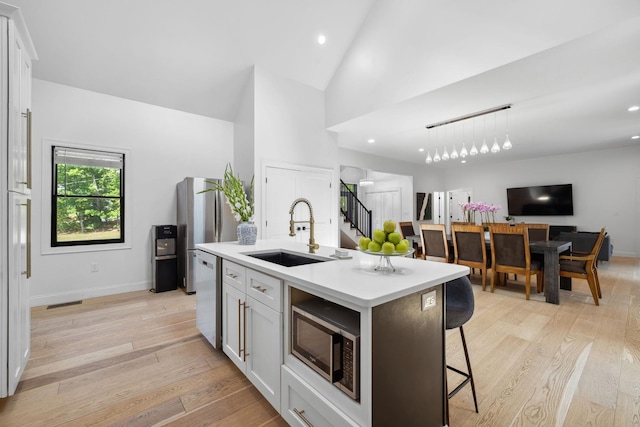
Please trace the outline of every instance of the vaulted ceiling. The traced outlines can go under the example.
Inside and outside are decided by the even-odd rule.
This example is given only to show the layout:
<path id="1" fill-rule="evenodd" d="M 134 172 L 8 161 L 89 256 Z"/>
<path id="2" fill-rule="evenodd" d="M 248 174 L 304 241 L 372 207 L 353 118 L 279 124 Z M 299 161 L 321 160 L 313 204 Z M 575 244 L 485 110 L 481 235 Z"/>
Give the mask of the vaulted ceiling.
<path id="1" fill-rule="evenodd" d="M 469 162 L 490 163 L 639 144 L 640 114 L 626 111 L 632 105 L 640 105 L 640 3 L 636 0 L 581 0 L 522 2 L 503 0 L 441 2 L 436 0 L 186 0 L 182 1 L 152 0 L 9 0 L 21 8 L 40 59 L 34 65 L 35 78 L 233 122 L 244 87 L 255 65 L 326 92 L 327 128 L 337 133 L 338 146 L 422 164 L 428 151 L 466 147 L 497 137 L 502 144 L 507 126 L 514 148 L 509 151 L 466 158 Z M 513 104 L 510 110 L 427 131 L 424 126 L 505 104 Z M 427 167 L 455 167 L 461 159 L 433 164 Z M 319 33 L 328 37 L 324 46 L 316 42 Z"/>

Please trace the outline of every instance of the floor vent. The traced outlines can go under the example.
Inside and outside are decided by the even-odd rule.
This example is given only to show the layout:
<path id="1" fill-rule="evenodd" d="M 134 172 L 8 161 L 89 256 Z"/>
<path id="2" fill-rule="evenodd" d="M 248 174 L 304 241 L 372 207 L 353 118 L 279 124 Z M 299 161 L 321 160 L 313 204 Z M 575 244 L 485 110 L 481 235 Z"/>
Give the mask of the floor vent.
<path id="1" fill-rule="evenodd" d="M 47 309 L 51 309 L 69 306 L 73 305 L 82 304 L 82 300 L 78 300 L 80 301 L 75 301 L 64 303 L 51 305 L 47 306 Z"/>

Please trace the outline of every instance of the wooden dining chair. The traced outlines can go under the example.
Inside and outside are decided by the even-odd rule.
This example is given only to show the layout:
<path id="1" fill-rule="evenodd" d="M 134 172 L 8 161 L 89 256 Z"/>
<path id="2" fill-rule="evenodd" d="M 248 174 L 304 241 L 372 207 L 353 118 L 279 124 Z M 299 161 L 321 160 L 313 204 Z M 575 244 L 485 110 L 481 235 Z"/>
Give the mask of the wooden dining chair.
<path id="1" fill-rule="evenodd" d="M 497 279 L 498 273 L 507 273 L 520 274 L 525 276 L 526 290 L 525 288 L 526 299 L 530 300 L 530 279 L 532 275 L 536 276 L 538 293 L 543 290 L 543 271 L 541 263 L 531 259 L 529 244 L 528 230 L 526 226 L 502 226 L 496 225 L 489 228 L 492 257 L 492 267 L 491 292 L 494 292 L 495 284 Z"/>
<path id="2" fill-rule="evenodd" d="M 482 290 L 486 291 L 486 284 L 488 269 L 486 245 L 484 235 L 484 230 L 482 226 L 466 224 L 452 224 L 451 228 L 454 251 L 454 263 L 470 267 L 473 271 L 476 267 L 480 270 L 482 278 Z"/>
<path id="3" fill-rule="evenodd" d="M 445 224 L 428 224 L 422 223 L 420 226 L 420 234 L 423 248 L 421 256 L 422 259 L 446 262 L 451 262 L 450 258 L 449 247 L 446 235 L 446 228 Z"/>
<path id="4" fill-rule="evenodd" d="M 529 242 L 539 241 L 549 241 L 549 224 L 524 223 L 524 225 L 528 228 Z"/>
<path id="5" fill-rule="evenodd" d="M 559 259 L 560 265 L 560 269 L 559 273 L 560 277 L 577 278 L 587 280 L 590 289 L 596 306 L 599 306 L 599 300 L 602 296 L 599 279 L 597 271 L 597 257 L 604 239 L 605 232 L 605 228 L 603 227 L 590 253 L 572 252 L 567 255 L 560 255 Z"/>
<path id="6" fill-rule="evenodd" d="M 404 221 L 398 223 L 402 239 L 407 239 L 407 236 L 415 236 L 417 235 L 414 229 L 412 221 Z M 413 247 L 415 251 L 414 257 L 422 257 L 422 250 L 420 245 L 414 242 Z"/>

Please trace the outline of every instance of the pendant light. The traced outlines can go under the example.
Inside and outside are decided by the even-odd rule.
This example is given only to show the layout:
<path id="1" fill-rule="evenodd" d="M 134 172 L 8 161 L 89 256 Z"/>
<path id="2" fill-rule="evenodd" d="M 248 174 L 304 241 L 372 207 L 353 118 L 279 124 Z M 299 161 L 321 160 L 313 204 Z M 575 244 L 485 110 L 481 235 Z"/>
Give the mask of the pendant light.
<path id="1" fill-rule="evenodd" d="M 452 159 L 457 159 L 458 157 L 458 153 L 455 147 L 455 124 L 453 130 L 454 131 L 453 138 L 453 148 L 450 157 Z"/>
<path id="2" fill-rule="evenodd" d="M 426 164 L 431 164 L 433 160 L 433 158 L 431 156 L 430 151 L 428 151 L 428 154 L 425 160 Z"/>
<path id="3" fill-rule="evenodd" d="M 442 159 L 443 160 L 445 161 L 449 159 L 449 155 L 446 147 L 445 145 L 443 152 Z"/>
<path id="4" fill-rule="evenodd" d="M 442 159 L 441 158 L 438 152 L 438 150 L 436 147 L 436 152 L 433 159 L 434 162 L 438 162 Z"/>
<path id="5" fill-rule="evenodd" d="M 509 115 L 508 112 L 508 108 L 506 111 L 506 138 L 504 143 L 503 144 L 503 149 L 505 150 L 509 150 L 512 148 L 512 144 L 509 138 L 508 129 L 509 131 L 508 120 Z"/>
<path id="6" fill-rule="evenodd" d="M 500 151 L 500 146 L 499 146 L 497 141 L 496 126 L 496 122 L 497 118 L 496 117 L 496 113 L 494 113 L 494 140 L 491 150 L 492 153 L 496 153 Z"/>
<path id="7" fill-rule="evenodd" d="M 425 161 L 426 164 L 431 164 L 433 160 L 430 153 L 429 134 L 429 129 L 427 129 L 427 147 L 428 153 L 426 158 Z"/>
<path id="8" fill-rule="evenodd" d="M 466 148 L 464 141 L 463 140 L 462 147 L 462 148 L 460 152 L 460 157 L 464 158 L 469 154 Z"/>
<path id="9" fill-rule="evenodd" d="M 472 143 L 472 147 L 470 151 L 470 155 L 473 156 L 477 155 L 478 153 L 478 149 L 476 148 L 475 141 L 475 136 L 476 120 L 474 120 L 473 127 Z"/>
<path id="10" fill-rule="evenodd" d="M 369 178 L 368 177 L 368 170 L 365 170 L 365 177 L 360 179 L 359 181 L 359 185 L 362 187 L 366 186 L 370 186 L 374 184 L 374 183 L 373 179 Z"/>
<path id="11" fill-rule="evenodd" d="M 460 157 L 465 158 L 468 154 L 468 152 L 465 145 L 464 138 L 464 120 L 462 123 L 462 147 L 460 151 Z"/>
<path id="12" fill-rule="evenodd" d="M 481 154 L 485 154 L 490 151 L 486 143 L 486 117 L 484 118 L 483 133 L 483 141 L 482 145 L 480 149 L 480 152 Z"/>

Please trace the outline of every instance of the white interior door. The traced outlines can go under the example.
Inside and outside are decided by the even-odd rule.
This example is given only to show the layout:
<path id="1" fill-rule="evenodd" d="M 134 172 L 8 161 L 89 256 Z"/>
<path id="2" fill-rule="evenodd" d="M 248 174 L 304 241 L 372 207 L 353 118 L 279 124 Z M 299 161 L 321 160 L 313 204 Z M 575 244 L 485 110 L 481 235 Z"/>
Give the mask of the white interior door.
<path id="1" fill-rule="evenodd" d="M 264 205 L 265 219 L 263 233 L 264 239 L 290 239 L 300 242 L 309 242 L 310 230 L 308 223 L 295 223 L 296 236 L 290 238 L 290 216 L 289 211 L 292 204 L 297 198 L 306 198 L 312 205 L 315 225 L 314 236 L 316 243 L 322 245 L 335 246 L 337 237 L 332 233 L 333 194 L 332 183 L 333 175 L 332 171 L 312 170 L 283 167 L 268 166 L 265 170 Z M 294 221 L 309 221 L 310 213 L 305 203 L 299 203 L 294 209 Z"/>
<path id="2" fill-rule="evenodd" d="M 400 189 L 394 189 L 394 190 L 367 192 L 365 196 L 365 204 L 372 212 L 372 230 L 383 228 L 384 221 L 389 220 L 395 221 L 396 223 L 400 221 L 402 209 L 401 202 L 402 199 Z"/>
<path id="3" fill-rule="evenodd" d="M 447 224 L 447 229 L 449 229 L 451 222 L 461 222 L 466 221 L 463 211 L 459 205 L 471 201 L 472 195 L 471 190 L 467 189 L 463 189 L 461 190 L 454 190 L 448 192 L 448 198 L 449 202 L 448 205 Z"/>

